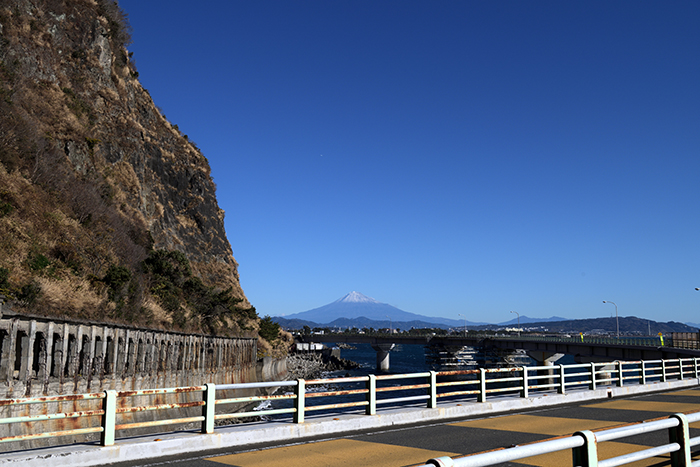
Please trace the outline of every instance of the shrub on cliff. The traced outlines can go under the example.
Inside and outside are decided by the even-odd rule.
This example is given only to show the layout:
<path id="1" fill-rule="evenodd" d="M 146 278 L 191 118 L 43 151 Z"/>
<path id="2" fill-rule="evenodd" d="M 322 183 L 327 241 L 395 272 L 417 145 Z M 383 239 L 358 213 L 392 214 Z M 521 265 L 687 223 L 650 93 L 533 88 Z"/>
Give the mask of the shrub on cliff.
<path id="1" fill-rule="evenodd" d="M 10 288 L 11 286 L 9 280 L 9 273 L 10 273 L 9 269 L 4 268 L 0 267 L 0 295 L 6 296 L 10 294 Z"/>
<path id="2" fill-rule="evenodd" d="M 278 323 L 274 322 L 270 316 L 266 316 L 260 320 L 259 327 L 259 334 L 261 337 L 269 342 L 273 343 L 278 340 L 280 331 L 280 327 Z"/>
<path id="3" fill-rule="evenodd" d="M 125 285 L 131 280 L 132 274 L 127 267 L 111 265 L 103 279 L 103 281 L 107 286 L 109 290 L 108 295 L 111 300 L 115 300 L 120 293 Z"/>
<path id="4" fill-rule="evenodd" d="M 207 333 L 229 333 L 235 330 L 234 325 L 241 330 L 251 330 L 250 322 L 258 318 L 255 308 L 243 306 L 243 299 L 232 296 L 232 289 L 218 290 L 214 287 L 206 286 L 199 277 L 194 276 L 188 260 L 180 251 L 155 250 L 150 252 L 148 257 L 143 261 L 142 266 L 150 281 L 150 292 L 159 298 L 161 306 L 173 315 L 173 322 L 183 329 L 198 327 Z"/>

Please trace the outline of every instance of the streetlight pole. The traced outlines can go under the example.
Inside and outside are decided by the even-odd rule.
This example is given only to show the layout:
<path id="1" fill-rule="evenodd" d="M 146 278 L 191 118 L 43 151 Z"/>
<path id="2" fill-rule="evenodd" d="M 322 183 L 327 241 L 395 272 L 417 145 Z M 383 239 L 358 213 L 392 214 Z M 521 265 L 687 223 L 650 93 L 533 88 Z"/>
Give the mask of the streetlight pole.
<path id="1" fill-rule="evenodd" d="M 616 319 L 617 335 L 618 340 L 619 338 L 620 333 L 619 330 L 619 325 L 618 308 L 615 302 L 609 301 L 604 300 L 603 303 L 610 303 L 614 305 L 615 306 L 616 314 Z"/>
<path id="2" fill-rule="evenodd" d="M 518 331 L 518 336 L 520 336 L 520 324 L 519 313 L 515 311 L 510 311 L 510 313 L 515 313 L 517 315 Z"/>
<path id="3" fill-rule="evenodd" d="M 464 315 L 460 314 L 457 315 L 460 316 L 464 319 L 464 332 L 465 338 L 467 334 L 466 317 Z"/>
<path id="4" fill-rule="evenodd" d="M 385 315 L 388 319 L 389 317 L 390 325 L 390 334 L 393 334 L 392 322 L 391 318 L 387 315 Z"/>

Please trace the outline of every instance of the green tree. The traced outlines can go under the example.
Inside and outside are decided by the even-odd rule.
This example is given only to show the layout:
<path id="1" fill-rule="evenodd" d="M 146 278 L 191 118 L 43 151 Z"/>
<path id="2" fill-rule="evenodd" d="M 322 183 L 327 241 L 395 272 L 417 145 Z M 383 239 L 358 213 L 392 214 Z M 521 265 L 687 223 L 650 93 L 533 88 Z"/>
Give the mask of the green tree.
<path id="1" fill-rule="evenodd" d="M 142 264 L 143 271 L 149 276 L 152 293 L 159 298 L 162 307 L 171 313 L 172 322 L 183 329 L 188 322 L 187 307 L 193 312 L 193 318 L 205 332 L 215 334 L 228 331 L 231 321 L 235 322 L 240 329 L 250 329 L 249 322 L 259 318 L 254 307 L 242 307 L 243 299 L 234 296 L 231 286 L 223 291 L 205 285 L 199 277 L 194 276 L 188 258 L 180 251 L 153 250 Z"/>
<path id="2" fill-rule="evenodd" d="M 0 266 L 0 295 L 10 295 L 10 286 L 9 277 L 10 273 L 9 269 L 4 268 Z"/>
<path id="3" fill-rule="evenodd" d="M 110 300 L 115 301 L 124 287 L 131 279 L 132 275 L 127 267 L 111 265 L 102 280 L 106 284 L 109 289 L 108 294 Z"/>
<path id="4" fill-rule="evenodd" d="M 266 316 L 260 320 L 259 327 L 259 335 L 264 339 L 271 343 L 272 343 L 278 339 L 280 330 L 280 327 L 278 323 L 274 322 L 270 316 Z"/>

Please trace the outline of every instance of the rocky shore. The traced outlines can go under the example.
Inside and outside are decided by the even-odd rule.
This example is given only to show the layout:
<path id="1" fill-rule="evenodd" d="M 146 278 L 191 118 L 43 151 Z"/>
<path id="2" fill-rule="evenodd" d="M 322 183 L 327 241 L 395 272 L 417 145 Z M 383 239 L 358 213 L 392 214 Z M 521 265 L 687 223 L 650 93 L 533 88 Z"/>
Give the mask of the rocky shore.
<path id="1" fill-rule="evenodd" d="M 288 371 L 287 376 L 287 380 L 302 379 L 317 379 L 322 377 L 324 373 L 359 368 L 360 364 L 347 359 L 339 358 L 333 355 L 328 355 L 316 352 L 311 352 L 307 353 L 298 353 L 287 355 L 287 367 Z"/>
<path id="2" fill-rule="evenodd" d="M 311 352 L 306 353 L 298 353 L 290 354 L 286 357 L 287 367 L 287 373 L 286 380 L 306 379 L 305 380 L 322 378 L 330 372 L 359 368 L 361 365 L 353 361 L 337 357 L 329 353 Z M 264 417 L 256 416 L 252 416 L 215 421 L 217 426 L 262 421 Z M 253 403 L 237 409 L 243 411 L 257 410 L 267 408 L 266 404 Z M 256 410 L 254 407 L 260 407 Z"/>

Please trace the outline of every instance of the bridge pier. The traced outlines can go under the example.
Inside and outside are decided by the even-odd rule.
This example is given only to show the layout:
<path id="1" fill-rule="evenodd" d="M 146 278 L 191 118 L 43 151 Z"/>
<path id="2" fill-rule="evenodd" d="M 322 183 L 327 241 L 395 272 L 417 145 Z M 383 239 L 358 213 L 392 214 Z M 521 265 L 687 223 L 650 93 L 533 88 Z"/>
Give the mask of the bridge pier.
<path id="1" fill-rule="evenodd" d="M 538 350 L 528 350 L 527 354 L 536 361 L 538 366 L 554 366 L 556 361 L 564 357 L 567 354 L 561 353 L 557 353 Z M 553 377 L 554 373 L 554 369 L 549 370 L 543 370 L 541 374 L 546 374 L 551 377 L 547 380 L 547 384 L 554 384 L 554 379 Z"/>
<path id="2" fill-rule="evenodd" d="M 394 342 L 389 344 L 372 344 L 372 348 L 377 352 L 377 370 L 382 371 L 389 371 L 390 367 L 389 353 L 395 346 Z"/>
<path id="3" fill-rule="evenodd" d="M 527 354 L 533 359 L 537 362 L 538 366 L 552 366 L 560 359 L 566 355 L 563 353 L 558 353 L 539 350 L 527 350 Z"/>

